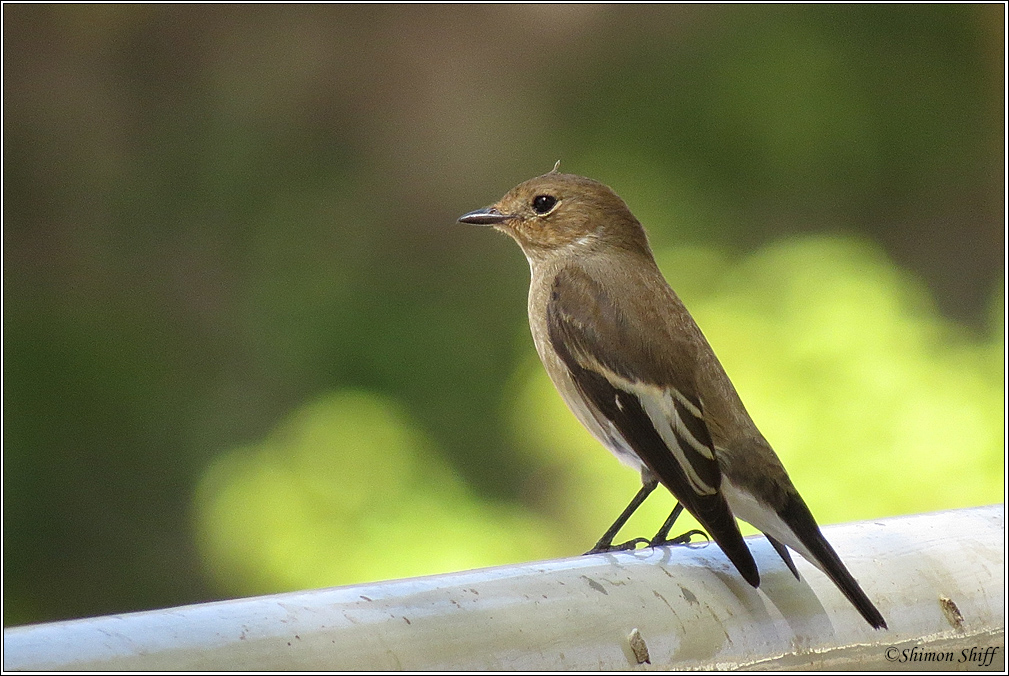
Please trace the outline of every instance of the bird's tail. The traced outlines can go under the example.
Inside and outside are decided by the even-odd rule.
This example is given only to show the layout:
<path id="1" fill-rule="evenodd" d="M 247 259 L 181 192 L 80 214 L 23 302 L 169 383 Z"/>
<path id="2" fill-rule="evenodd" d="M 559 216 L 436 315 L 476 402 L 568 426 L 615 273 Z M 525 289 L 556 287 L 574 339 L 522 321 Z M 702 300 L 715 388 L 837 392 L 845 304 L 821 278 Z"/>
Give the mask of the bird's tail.
<path id="1" fill-rule="evenodd" d="M 716 495 L 717 500 L 711 500 L 717 508 L 711 507 L 710 503 L 694 499 L 686 505 L 693 508 L 691 513 L 715 541 L 747 582 L 755 588 L 759 587 L 760 579 L 757 566 L 733 516 L 722 495 Z"/>
<path id="2" fill-rule="evenodd" d="M 875 629 L 887 628 L 884 618 L 846 568 L 833 548 L 821 533 L 810 511 L 798 493 L 792 493 L 779 515 L 783 521 L 788 525 L 805 548 L 815 564 L 828 576 L 855 607 L 867 622 Z"/>

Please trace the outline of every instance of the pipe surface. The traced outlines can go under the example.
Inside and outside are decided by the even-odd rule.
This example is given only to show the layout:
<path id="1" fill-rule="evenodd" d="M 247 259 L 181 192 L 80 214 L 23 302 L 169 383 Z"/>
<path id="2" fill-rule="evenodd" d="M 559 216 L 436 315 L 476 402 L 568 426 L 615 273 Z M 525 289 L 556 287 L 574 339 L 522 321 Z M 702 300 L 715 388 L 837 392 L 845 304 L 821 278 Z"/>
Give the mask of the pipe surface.
<path id="1" fill-rule="evenodd" d="M 763 537 L 746 538 L 761 572 L 761 588 L 750 588 L 715 545 L 669 547 L 530 563 L 430 576 L 4 629 L 4 670 L 385 670 L 733 669 L 738 668 L 826 669 L 1004 669 L 1005 538 L 1003 505 L 992 506 L 829 526 L 823 532 L 886 619 L 890 630 L 874 631 L 826 577 L 799 556 L 793 557 L 803 580 L 797 582 Z M 395 556 L 394 548 L 374 555 Z"/>

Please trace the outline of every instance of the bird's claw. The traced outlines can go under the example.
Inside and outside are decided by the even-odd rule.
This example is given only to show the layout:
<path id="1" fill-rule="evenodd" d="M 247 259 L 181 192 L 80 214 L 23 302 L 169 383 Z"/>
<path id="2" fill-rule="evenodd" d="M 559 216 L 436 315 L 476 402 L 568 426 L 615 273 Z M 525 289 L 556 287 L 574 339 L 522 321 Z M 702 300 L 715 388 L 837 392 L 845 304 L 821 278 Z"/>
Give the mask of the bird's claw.
<path id="1" fill-rule="evenodd" d="M 678 545 L 691 544 L 691 538 L 695 535 L 697 535 L 705 538 L 705 540 L 709 540 L 707 534 L 701 530 L 693 529 L 682 534 L 674 538 L 661 540 L 654 539 L 648 542 L 649 546 L 653 547 L 671 545 Z"/>
<path id="2" fill-rule="evenodd" d="M 638 544 L 642 544 L 651 545 L 648 539 L 639 537 L 618 545 L 603 543 L 598 543 L 590 550 L 583 555 L 588 555 L 618 551 L 635 550 Z"/>
<path id="3" fill-rule="evenodd" d="M 662 546 L 691 544 L 691 540 L 693 536 L 700 536 L 709 541 L 707 534 L 701 530 L 693 529 L 673 538 L 659 540 L 655 538 L 651 540 L 645 538 L 639 537 L 617 545 L 604 543 L 598 543 L 584 555 L 622 551 L 635 550 L 639 544 L 644 544 L 651 548 Z"/>

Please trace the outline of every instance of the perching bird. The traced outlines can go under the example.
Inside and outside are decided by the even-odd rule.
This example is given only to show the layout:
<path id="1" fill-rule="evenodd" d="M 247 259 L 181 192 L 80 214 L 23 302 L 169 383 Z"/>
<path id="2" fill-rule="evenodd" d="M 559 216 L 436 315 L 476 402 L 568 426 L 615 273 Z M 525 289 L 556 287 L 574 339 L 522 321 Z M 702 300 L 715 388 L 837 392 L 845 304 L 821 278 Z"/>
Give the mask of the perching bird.
<path id="1" fill-rule="evenodd" d="M 826 573 L 873 628 L 886 628 L 885 621 L 821 533 L 811 513 L 771 447 L 754 424 L 708 342 L 655 263 L 644 230 L 620 197 L 605 185 L 587 178 L 559 172 L 555 170 L 516 186 L 494 205 L 465 214 L 459 222 L 493 226 L 511 236 L 520 246 L 532 268 L 527 311 L 536 348 L 550 378 L 577 419 L 617 458 L 641 473 L 643 487 L 591 552 L 633 548 L 642 538 L 615 547 L 611 541 L 629 517 L 660 481 L 681 503 L 649 544 L 667 544 L 668 532 L 683 506 L 697 519 L 752 587 L 759 586 L 759 573 L 734 517 L 743 519 L 762 531 L 798 580 L 787 545 Z"/>

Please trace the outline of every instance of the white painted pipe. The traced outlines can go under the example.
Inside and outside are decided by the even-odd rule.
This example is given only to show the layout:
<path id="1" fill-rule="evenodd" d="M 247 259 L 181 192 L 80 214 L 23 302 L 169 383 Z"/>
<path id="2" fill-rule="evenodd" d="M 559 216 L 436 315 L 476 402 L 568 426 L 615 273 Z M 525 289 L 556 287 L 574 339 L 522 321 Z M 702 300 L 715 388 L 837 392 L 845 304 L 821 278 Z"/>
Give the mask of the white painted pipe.
<path id="1" fill-rule="evenodd" d="M 672 547 L 532 563 L 426 577 L 203 604 L 176 608 L 4 629 L 3 670 L 221 670 L 384 670 L 503 670 L 729 668 L 846 669 L 1004 667 L 1005 538 L 1003 505 L 825 527 L 825 534 L 888 622 L 889 630 L 873 631 L 828 579 L 799 557 L 795 557 L 803 582 L 796 581 L 763 538 L 747 538 L 762 574 L 759 591 L 741 579 L 716 545 Z M 393 547 L 374 556 L 397 556 Z"/>

